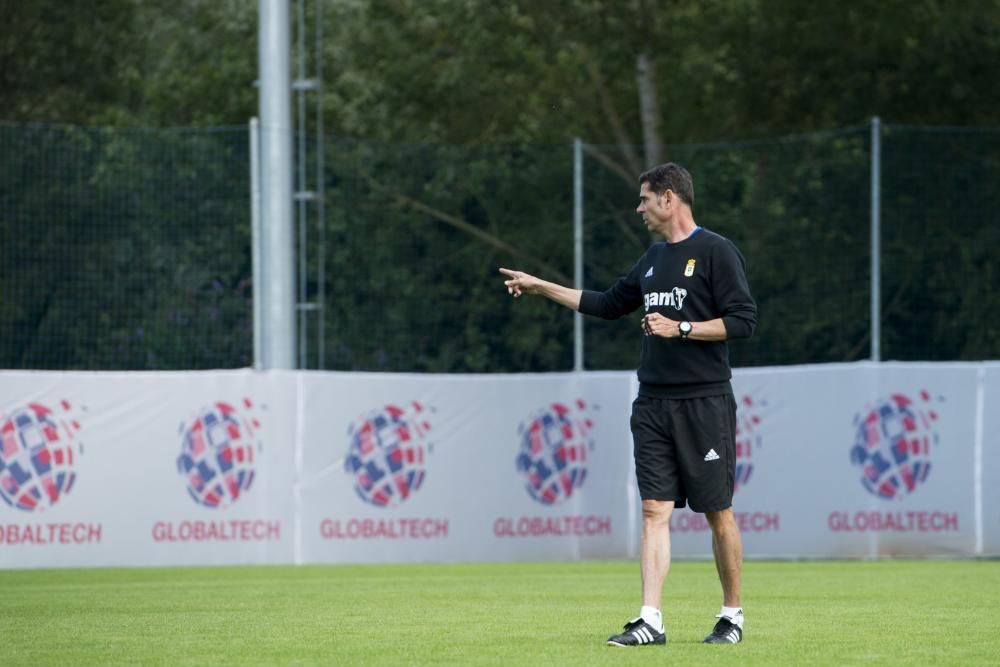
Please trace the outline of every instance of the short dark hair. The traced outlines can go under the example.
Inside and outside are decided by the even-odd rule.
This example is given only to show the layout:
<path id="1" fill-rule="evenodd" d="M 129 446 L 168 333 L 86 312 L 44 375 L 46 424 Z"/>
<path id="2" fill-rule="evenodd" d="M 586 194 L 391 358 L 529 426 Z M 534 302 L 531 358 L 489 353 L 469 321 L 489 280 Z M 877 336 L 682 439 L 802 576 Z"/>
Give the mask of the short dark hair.
<path id="1" fill-rule="evenodd" d="M 682 201 L 693 207 L 694 201 L 694 189 L 692 177 L 688 171 L 679 165 L 671 162 L 656 166 L 642 173 L 639 178 L 639 184 L 648 183 L 650 190 L 659 196 L 671 189 Z"/>

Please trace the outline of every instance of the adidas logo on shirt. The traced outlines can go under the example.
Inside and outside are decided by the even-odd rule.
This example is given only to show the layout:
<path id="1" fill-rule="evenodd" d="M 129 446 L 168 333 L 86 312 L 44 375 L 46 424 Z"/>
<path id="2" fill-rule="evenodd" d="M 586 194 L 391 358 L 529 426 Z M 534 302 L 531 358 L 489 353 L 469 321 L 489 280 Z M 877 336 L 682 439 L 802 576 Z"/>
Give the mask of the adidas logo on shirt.
<path id="1" fill-rule="evenodd" d="M 649 277 L 653 276 L 653 268 L 651 265 L 650 267 L 645 274 L 644 278 L 645 277 Z"/>
<path id="2" fill-rule="evenodd" d="M 719 460 L 720 458 L 713 448 L 709 450 L 709 451 L 705 456 L 703 460 L 707 462 L 710 461 Z"/>

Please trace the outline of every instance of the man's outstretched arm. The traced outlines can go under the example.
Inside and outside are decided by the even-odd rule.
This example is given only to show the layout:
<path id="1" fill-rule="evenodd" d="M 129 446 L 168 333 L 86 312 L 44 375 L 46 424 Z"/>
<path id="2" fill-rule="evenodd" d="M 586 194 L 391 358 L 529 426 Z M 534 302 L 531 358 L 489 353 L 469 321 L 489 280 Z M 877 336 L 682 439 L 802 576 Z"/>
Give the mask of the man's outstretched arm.
<path id="1" fill-rule="evenodd" d="M 582 291 L 540 279 L 528 273 L 504 268 L 499 268 L 500 272 L 509 278 L 505 283 L 509 293 L 516 298 L 524 294 L 538 294 L 575 311 L 579 310 Z"/>

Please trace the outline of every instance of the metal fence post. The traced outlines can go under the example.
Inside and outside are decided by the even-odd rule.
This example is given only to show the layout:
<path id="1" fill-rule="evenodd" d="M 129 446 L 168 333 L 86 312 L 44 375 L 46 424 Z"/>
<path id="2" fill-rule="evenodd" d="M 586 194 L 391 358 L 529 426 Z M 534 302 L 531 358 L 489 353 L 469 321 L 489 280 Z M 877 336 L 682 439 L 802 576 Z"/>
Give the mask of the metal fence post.
<path id="1" fill-rule="evenodd" d="M 583 290 L 583 145 L 580 138 L 574 140 L 573 149 L 574 225 L 574 288 Z M 576 312 L 574 316 L 574 371 L 584 371 L 584 350 L 583 341 L 584 333 L 582 313 Z"/>
<path id="2" fill-rule="evenodd" d="M 881 361 L 880 340 L 880 263 L 880 232 L 881 176 L 881 122 L 879 116 L 874 116 L 871 123 L 871 263 L 870 297 L 871 305 L 871 350 L 870 355 L 871 361 Z"/>
<path id="3" fill-rule="evenodd" d="M 252 275 L 253 321 L 253 369 L 258 370 L 264 368 L 263 351 L 264 347 L 262 338 L 264 305 L 262 301 L 264 291 L 263 287 L 266 281 L 263 268 L 263 241 L 261 223 L 261 189 L 259 120 L 255 117 L 249 120 L 251 211 Z"/>

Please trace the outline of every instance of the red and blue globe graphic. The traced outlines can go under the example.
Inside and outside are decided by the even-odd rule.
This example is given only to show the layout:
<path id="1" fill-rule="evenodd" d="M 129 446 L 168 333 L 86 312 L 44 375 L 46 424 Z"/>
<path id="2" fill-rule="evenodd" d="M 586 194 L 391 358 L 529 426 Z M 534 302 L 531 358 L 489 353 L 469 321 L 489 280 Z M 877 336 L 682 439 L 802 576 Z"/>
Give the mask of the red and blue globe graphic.
<path id="1" fill-rule="evenodd" d="M 427 409 L 421 403 L 414 401 L 405 409 L 392 403 L 372 410 L 351 424 L 348 431 L 349 445 L 344 465 L 346 473 L 353 478 L 355 492 L 365 502 L 378 507 L 392 507 L 404 502 L 420 489 L 426 477 L 425 458 L 431 447 L 427 439 L 431 426 L 427 418 Z"/>
<path id="2" fill-rule="evenodd" d="M 516 457 L 516 470 L 524 477 L 526 490 L 533 500 L 545 505 L 556 505 L 565 501 L 582 488 L 586 479 L 588 454 L 594 448 L 591 436 L 593 422 L 589 417 L 586 403 L 579 399 L 570 404 L 556 403 L 541 409 L 519 426 L 518 433 L 520 440 L 518 453 Z"/>
<path id="3" fill-rule="evenodd" d="M 938 443 L 938 435 L 934 425 L 939 416 L 931 407 L 931 394 L 924 389 L 917 400 L 903 394 L 894 394 L 877 400 L 875 405 L 856 415 L 854 422 L 855 430 L 855 441 L 850 454 L 851 463 L 861 468 L 861 483 L 869 493 L 884 499 L 897 499 L 911 494 L 927 480 L 931 467 L 931 448 Z"/>
<path id="4" fill-rule="evenodd" d="M 227 507 L 234 503 L 251 488 L 255 475 L 255 457 L 262 447 L 256 435 L 261 423 L 250 414 L 254 404 L 246 397 L 242 403 L 242 410 L 227 402 L 219 401 L 199 410 L 190 422 L 181 426 L 182 451 L 177 460 L 177 469 L 185 480 L 187 491 L 197 504 L 208 508 L 219 509 Z"/>
<path id="5" fill-rule="evenodd" d="M 762 444 L 761 425 L 761 410 L 766 407 L 767 403 L 748 394 L 741 398 L 737 413 L 735 449 L 736 455 L 734 493 L 749 482 L 754 469 L 753 457 Z"/>
<path id="6" fill-rule="evenodd" d="M 55 410 L 41 403 L 31 403 L 14 409 L 0 418 L 0 439 L 2 446 L 0 453 L 0 495 L 7 504 L 24 511 L 42 511 L 54 505 L 72 489 L 76 478 L 74 466 L 83 449 L 76 436 L 81 424 L 71 417 L 71 405 L 66 401 L 61 401 Z"/>

